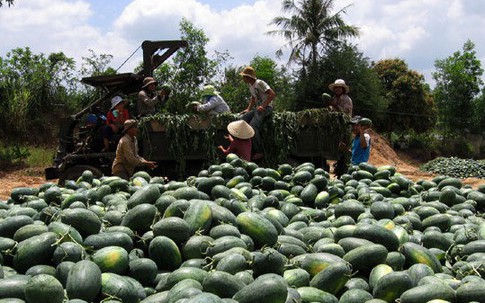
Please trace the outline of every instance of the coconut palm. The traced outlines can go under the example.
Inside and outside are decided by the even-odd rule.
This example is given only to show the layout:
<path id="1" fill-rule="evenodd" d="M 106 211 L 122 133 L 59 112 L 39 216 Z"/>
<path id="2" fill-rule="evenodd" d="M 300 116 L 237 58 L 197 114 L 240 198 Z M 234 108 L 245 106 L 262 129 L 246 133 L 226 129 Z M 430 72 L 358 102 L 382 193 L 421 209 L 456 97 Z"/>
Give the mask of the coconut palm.
<path id="1" fill-rule="evenodd" d="M 304 67 L 310 63 L 315 67 L 318 58 L 325 54 L 329 47 L 342 43 L 345 38 L 354 37 L 359 36 L 359 31 L 357 27 L 346 24 L 341 17 L 349 6 L 345 6 L 334 14 L 331 14 L 335 0 L 282 0 L 282 9 L 284 13 L 291 13 L 290 17 L 282 16 L 275 17 L 271 23 L 279 27 L 281 29 L 269 31 L 268 34 L 283 36 L 288 42 L 276 52 L 277 56 L 282 57 L 284 47 L 291 47 L 291 51 L 288 63 L 293 61 L 302 63 Z"/>
<path id="2" fill-rule="evenodd" d="M 7 2 L 9 7 L 14 4 L 14 0 L 5 0 L 6 4 Z M 4 6 L 3 5 L 3 0 L 0 0 L 0 7 Z"/>

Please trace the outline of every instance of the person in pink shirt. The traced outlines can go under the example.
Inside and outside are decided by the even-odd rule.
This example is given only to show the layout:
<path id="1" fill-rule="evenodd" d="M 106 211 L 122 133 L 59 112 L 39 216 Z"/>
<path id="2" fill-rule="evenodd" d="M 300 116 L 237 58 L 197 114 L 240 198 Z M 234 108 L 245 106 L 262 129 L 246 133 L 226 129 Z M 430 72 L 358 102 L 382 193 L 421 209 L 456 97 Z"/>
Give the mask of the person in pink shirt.
<path id="1" fill-rule="evenodd" d="M 224 137 L 229 140 L 230 144 L 226 150 L 221 144 L 218 148 L 226 155 L 230 153 L 233 153 L 237 155 L 242 159 L 247 161 L 251 161 L 252 138 L 254 137 L 255 131 L 246 121 L 242 120 L 238 120 L 228 124 L 227 129 L 230 134 Z"/>

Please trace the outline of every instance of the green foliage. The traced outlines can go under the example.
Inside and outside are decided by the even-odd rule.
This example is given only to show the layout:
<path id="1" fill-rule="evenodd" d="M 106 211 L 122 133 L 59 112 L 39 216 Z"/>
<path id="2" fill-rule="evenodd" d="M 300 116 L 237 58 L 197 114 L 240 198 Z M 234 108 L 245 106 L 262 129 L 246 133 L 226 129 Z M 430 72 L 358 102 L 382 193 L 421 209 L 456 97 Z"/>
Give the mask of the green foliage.
<path id="1" fill-rule="evenodd" d="M 283 67 L 278 67 L 275 61 L 267 57 L 255 56 L 249 64 L 255 69 L 257 78 L 265 81 L 276 92 L 276 97 L 273 101 L 274 108 L 279 111 L 291 109 L 290 106 L 294 97 L 293 86 L 290 78 L 287 74 L 287 70 Z M 248 86 L 242 81 L 242 77 L 238 74 L 244 67 L 236 67 L 230 66 L 225 69 L 223 80 L 219 84 L 221 94 L 230 107 L 232 112 L 236 113 L 240 112 L 246 108 L 248 104 L 250 96 Z"/>
<path id="2" fill-rule="evenodd" d="M 14 0 L 5 0 L 6 4 L 7 2 L 9 7 L 14 4 Z M 4 6 L 3 5 L 3 0 L 0 0 L 0 7 Z"/>
<path id="3" fill-rule="evenodd" d="M 381 125 L 381 112 L 386 110 L 387 106 L 387 100 L 383 96 L 382 89 L 376 72 L 371 69 L 370 60 L 357 50 L 355 46 L 344 44 L 342 47 L 330 49 L 327 56 L 320 61 L 316 70 L 310 69 L 307 70 L 303 69 L 299 71 L 298 78 L 296 85 L 296 99 L 298 103 L 295 106 L 297 110 L 313 107 L 323 107 L 324 105 L 321 95 L 324 93 L 334 94 L 329 90 L 328 85 L 339 78 L 344 79 L 351 88 L 349 94 L 353 101 L 353 115 L 359 114 L 370 118 L 377 126 Z"/>
<path id="4" fill-rule="evenodd" d="M 385 123 L 379 128 L 385 131 L 402 132 L 407 132 L 410 128 L 417 132 L 424 132 L 430 129 L 435 125 L 436 117 L 436 109 L 428 87 L 424 82 L 424 77 L 415 71 L 409 70 L 407 64 L 402 59 L 388 59 L 381 60 L 374 64 L 373 68 L 377 73 L 381 83 L 386 92 L 389 102 L 384 121 Z"/>
<path id="5" fill-rule="evenodd" d="M 281 29 L 268 32 L 268 34 L 281 36 L 289 42 L 283 47 L 291 47 L 291 52 L 289 58 L 289 62 L 296 62 L 301 63 L 304 67 L 310 65 L 315 68 L 319 59 L 330 48 L 341 44 L 346 38 L 358 36 L 359 32 L 357 27 L 346 24 L 342 18 L 349 6 L 346 6 L 332 15 L 335 0 L 302 0 L 298 1 L 288 0 L 282 0 L 282 11 L 290 16 L 278 16 L 273 19 L 272 23 Z M 282 48 L 276 52 L 278 56 L 282 56 Z"/>
<path id="6" fill-rule="evenodd" d="M 55 115 L 59 113 L 55 110 L 68 99 L 75 87 L 73 83 L 77 81 L 73 74 L 74 60 L 67 57 L 62 53 L 52 53 L 47 57 L 43 54 L 33 54 L 28 47 L 15 49 L 7 53 L 5 58 L 0 60 L 0 118 L 3 122 L 0 126 L 0 133 L 11 138 L 23 138 L 32 134 L 34 130 L 40 133 L 44 131 L 49 124 L 45 122 L 45 114 Z"/>
<path id="7" fill-rule="evenodd" d="M 477 97 L 475 101 L 474 113 L 473 115 L 474 119 L 473 125 L 477 128 L 478 132 L 483 132 L 485 128 L 485 88 L 482 88 L 482 91 L 479 97 Z"/>
<path id="8" fill-rule="evenodd" d="M 251 60 L 250 64 L 255 70 L 258 78 L 265 81 L 272 88 L 276 95 L 275 100 L 273 100 L 273 104 L 276 110 L 289 110 L 288 106 L 292 103 L 294 96 L 293 86 L 290 78 L 287 74 L 287 70 L 283 67 L 278 67 L 276 62 L 272 59 L 267 57 L 256 56 Z"/>
<path id="9" fill-rule="evenodd" d="M 19 164 L 30 156 L 30 154 L 27 148 L 18 146 L 19 145 L 16 145 L 12 146 L 8 146 L 4 147 L 0 146 L 0 168 L 3 169 Z"/>
<path id="10" fill-rule="evenodd" d="M 476 104 L 475 99 L 478 95 L 483 84 L 481 77 L 483 74 L 483 70 L 474 49 L 475 45 L 472 41 L 468 40 L 463 46 L 462 52 L 458 51 L 451 56 L 440 60 L 435 61 L 436 72 L 433 73 L 433 77 L 436 81 L 436 86 L 434 91 L 435 99 L 438 110 L 439 126 L 447 133 L 459 133 L 465 131 L 477 131 L 473 123 L 482 118 L 474 118 L 474 115 L 478 115 L 483 116 L 483 112 L 476 112 L 475 108 Z"/>
<path id="11" fill-rule="evenodd" d="M 181 39 L 188 42 L 188 47 L 181 50 L 176 54 L 173 60 L 175 67 L 173 76 L 171 80 L 173 81 L 174 93 L 169 100 L 167 106 L 167 111 L 171 113 L 187 113 L 186 104 L 197 99 L 200 87 L 211 79 L 216 74 L 218 62 L 207 58 L 207 52 L 205 48 L 209 41 L 202 29 L 197 29 L 190 21 L 183 19 L 180 24 Z"/>
<path id="12" fill-rule="evenodd" d="M 39 146 L 28 146 L 29 155 L 25 160 L 26 164 L 30 167 L 47 167 L 51 165 L 52 165 L 52 159 L 54 159 L 55 154 L 56 150 L 52 148 Z"/>
<path id="13" fill-rule="evenodd" d="M 265 120 L 261 128 L 261 137 L 263 138 L 264 164 L 271 167 L 275 167 L 279 164 L 286 162 L 291 151 L 298 147 L 321 155 L 330 154 L 340 154 L 337 141 L 349 142 L 351 135 L 348 121 L 342 113 L 330 112 L 325 109 L 309 109 L 298 112 L 274 112 L 270 118 Z M 236 114 L 224 114 L 211 117 L 195 114 L 182 114 L 176 115 L 164 113 L 155 115 L 142 118 L 140 124 L 145 131 L 152 120 L 156 120 L 164 127 L 167 141 L 171 143 L 169 149 L 170 154 L 176 161 L 179 174 L 184 175 L 186 168 L 186 154 L 193 152 L 207 152 L 207 165 L 219 162 L 216 140 L 218 131 L 226 132 L 227 124 L 238 119 Z"/>
<path id="14" fill-rule="evenodd" d="M 247 85 L 241 80 L 241 76 L 239 75 L 240 69 L 235 67 L 229 66 L 231 67 L 227 67 L 224 73 L 225 76 L 223 80 L 220 85 L 220 89 L 221 95 L 229 106 L 233 113 L 238 113 L 245 109 L 249 101 L 249 93 Z"/>

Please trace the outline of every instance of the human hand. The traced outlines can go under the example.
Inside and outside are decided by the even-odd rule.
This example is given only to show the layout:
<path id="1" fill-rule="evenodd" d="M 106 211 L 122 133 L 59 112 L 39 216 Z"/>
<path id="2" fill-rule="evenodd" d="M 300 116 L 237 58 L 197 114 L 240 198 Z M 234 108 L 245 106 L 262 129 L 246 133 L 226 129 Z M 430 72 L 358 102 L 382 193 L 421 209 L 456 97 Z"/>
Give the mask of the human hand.
<path id="1" fill-rule="evenodd" d="M 339 149 L 342 151 L 348 151 L 349 149 L 347 145 L 348 144 L 343 143 L 345 142 L 340 141 L 339 144 Z"/>
<path id="2" fill-rule="evenodd" d="M 157 167 L 156 162 L 154 161 L 146 161 L 145 164 L 147 165 L 149 169 L 153 169 Z"/>
<path id="3" fill-rule="evenodd" d="M 257 109 L 258 112 L 264 112 L 265 111 L 265 107 L 261 106 L 258 106 Z"/>
<path id="4" fill-rule="evenodd" d="M 250 109 L 245 108 L 247 109 L 245 109 L 238 114 L 244 114 L 250 111 L 248 110 Z"/>
<path id="5" fill-rule="evenodd" d="M 224 135 L 224 138 L 231 142 L 233 142 L 234 139 L 233 138 L 230 134 L 226 134 L 228 135 Z"/>
<path id="6" fill-rule="evenodd" d="M 223 152 L 225 152 L 225 150 L 223 146 L 221 145 L 220 144 L 217 148 Z"/>

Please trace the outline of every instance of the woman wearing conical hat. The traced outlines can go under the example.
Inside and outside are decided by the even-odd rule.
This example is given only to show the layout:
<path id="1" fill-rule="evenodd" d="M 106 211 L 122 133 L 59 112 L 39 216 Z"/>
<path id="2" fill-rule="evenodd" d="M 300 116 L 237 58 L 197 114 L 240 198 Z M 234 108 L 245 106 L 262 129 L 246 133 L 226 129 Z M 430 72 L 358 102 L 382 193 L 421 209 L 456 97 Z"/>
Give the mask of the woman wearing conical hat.
<path id="1" fill-rule="evenodd" d="M 228 124 L 227 129 L 230 134 L 224 137 L 229 140 L 230 144 L 226 150 L 222 145 L 217 147 L 226 155 L 230 153 L 233 153 L 237 155 L 242 159 L 247 161 L 251 161 L 251 157 L 252 139 L 255 134 L 254 130 L 248 123 L 243 120 L 238 120 Z"/>
<path id="2" fill-rule="evenodd" d="M 255 132 L 253 144 L 253 160 L 257 160 L 263 158 L 262 149 L 262 138 L 261 140 L 259 129 L 263 121 L 270 116 L 273 110 L 272 103 L 276 95 L 269 85 L 264 81 L 257 78 L 255 70 L 251 67 L 247 66 L 239 73 L 242 77 L 243 81 L 248 85 L 251 96 L 247 108 L 241 113 L 243 114 L 241 118 L 251 125 Z"/>

